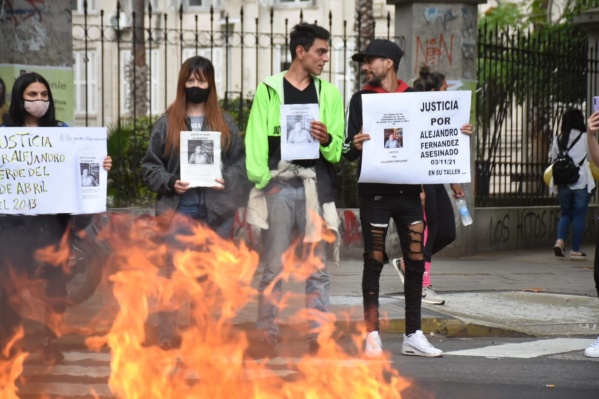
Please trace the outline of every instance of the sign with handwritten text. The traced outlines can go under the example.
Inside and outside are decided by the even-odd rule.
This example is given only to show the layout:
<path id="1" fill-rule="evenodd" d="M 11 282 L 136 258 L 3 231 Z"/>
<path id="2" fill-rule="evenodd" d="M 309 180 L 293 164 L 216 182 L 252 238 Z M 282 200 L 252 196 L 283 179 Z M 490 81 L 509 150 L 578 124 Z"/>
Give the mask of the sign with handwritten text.
<path id="1" fill-rule="evenodd" d="M 0 128 L 0 214 L 49 214 L 64 213 L 77 214 L 102 212 L 106 210 L 107 173 L 102 167 L 102 163 L 107 153 L 107 128 L 39 128 L 21 127 L 19 128 Z"/>

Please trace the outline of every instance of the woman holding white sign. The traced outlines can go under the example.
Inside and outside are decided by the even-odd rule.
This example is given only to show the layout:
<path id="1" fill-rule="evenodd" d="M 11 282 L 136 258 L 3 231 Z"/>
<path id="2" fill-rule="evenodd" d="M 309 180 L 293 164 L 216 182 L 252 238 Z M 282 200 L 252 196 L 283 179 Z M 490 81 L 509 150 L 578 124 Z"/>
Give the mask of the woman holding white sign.
<path id="1" fill-rule="evenodd" d="M 234 119 L 220 108 L 216 91 L 214 66 L 208 59 L 195 55 L 184 62 L 179 73 L 176 97 L 165 113 L 155 124 L 147 151 L 142 163 L 145 182 L 151 190 L 157 193 L 156 212 L 169 225 L 167 236 L 173 248 L 181 247 L 175 238 L 176 234 L 191 234 L 193 222 L 200 222 L 210 227 L 221 237 L 230 238 L 232 234 L 233 218 L 237 208 L 245 205 L 249 191 L 245 163 L 245 155 L 244 143 Z M 215 179 L 213 187 L 198 187 L 190 188 L 190 183 L 180 179 L 180 170 L 181 160 L 180 153 L 181 135 L 182 131 L 216 131 L 221 133 L 221 150 L 222 179 Z M 158 341 L 163 350 L 174 346 L 175 331 L 177 312 L 159 312 Z M 174 271 L 175 265 L 169 263 L 164 270 L 168 276 Z"/>
<path id="2" fill-rule="evenodd" d="M 0 215 L 0 270 L 1 278 L 0 285 L 0 346 L 3 353 L 8 343 L 14 336 L 21 323 L 19 286 L 16 282 L 30 279 L 41 274 L 46 281 L 46 334 L 42 350 L 42 360 L 49 364 L 56 364 L 64 359 L 56 341 L 61 321 L 66 309 L 67 300 L 66 279 L 64 271 L 67 265 L 63 264 L 51 265 L 35 256 L 37 250 L 50 246 L 58 248 L 64 236 L 72 231 L 73 218 L 67 214 L 15 215 Z M 16 79 L 13 86 L 10 106 L 5 127 L 67 127 L 67 125 L 55 118 L 55 107 L 49 83 L 39 74 L 32 72 L 23 74 Z M 110 170 L 113 161 L 107 156 L 103 163 L 104 169 Z M 17 353 L 14 349 L 9 354 Z"/>
<path id="3" fill-rule="evenodd" d="M 440 184 L 428 184 L 423 186 L 421 197 L 423 204 L 426 223 L 424 252 L 425 258 L 425 271 L 423 277 L 422 301 L 430 304 L 441 305 L 445 304 L 445 299 L 437 294 L 432 285 L 430 275 L 432 255 L 438 252 L 454 241 L 456 236 L 455 218 L 452 205 L 444 185 Z M 421 65 L 419 72 L 419 77 L 413 82 L 413 88 L 417 91 L 447 91 L 448 85 L 445 76 L 439 72 L 432 72 L 427 65 Z M 403 281 L 405 277 L 405 269 L 402 258 L 395 258 L 391 263 Z M 458 183 L 452 183 L 450 187 L 456 199 L 466 196 Z M 468 135 L 472 135 L 472 124 L 467 124 L 461 127 L 461 132 Z"/>

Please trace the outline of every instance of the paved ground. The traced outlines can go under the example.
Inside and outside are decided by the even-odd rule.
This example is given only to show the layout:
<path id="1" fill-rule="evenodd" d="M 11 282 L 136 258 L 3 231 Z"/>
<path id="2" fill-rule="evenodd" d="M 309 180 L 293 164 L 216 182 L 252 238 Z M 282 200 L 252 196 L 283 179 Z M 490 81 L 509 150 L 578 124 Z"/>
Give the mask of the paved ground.
<path id="1" fill-rule="evenodd" d="M 432 281 L 438 293 L 446 298 L 446 305 L 423 305 L 423 330 L 450 336 L 480 336 L 523 335 L 542 336 L 553 335 L 576 336 L 599 336 L 599 303 L 593 279 L 593 258 L 583 261 L 571 261 L 566 258 L 555 258 L 551 247 L 516 251 L 488 253 L 457 259 L 435 259 L 432 268 Z M 355 259 L 342 259 L 339 265 L 331 262 L 327 265 L 331 280 L 330 292 L 331 310 L 341 322 L 354 329 L 362 322 L 361 289 L 362 261 Z M 382 329 L 386 332 L 403 332 L 404 313 L 403 288 L 400 280 L 393 268 L 388 264 L 383 271 L 381 279 L 381 305 Z M 115 313 L 116 305 L 108 293 L 100 291 L 89 301 L 67 312 L 66 322 L 76 328 L 89 326 L 91 320 L 99 331 L 105 330 L 109 325 L 105 318 Z M 290 291 L 298 294 L 296 300 L 291 300 L 289 309 L 281 313 L 282 323 L 288 323 L 290 316 L 303 306 L 303 284 L 290 282 L 285 285 Z M 238 313 L 237 323 L 252 326 L 256 316 L 256 306 L 252 303 Z M 256 287 L 260 277 L 260 267 L 252 283 Z M 594 248 L 582 247 L 589 254 L 594 254 Z"/>
<path id="2" fill-rule="evenodd" d="M 551 248 L 491 253 L 459 259 L 435 259 L 431 278 L 435 287 L 448 301 L 443 306 L 423 305 L 423 329 L 434 344 L 447 352 L 444 362 L 455 365 L 465 359 L 455 372 L 468 366 L 475 370 L 489 367 L 488 360 L 498 357 L 520 359 L 503 363 L 506 370 L 499 374 L 502 379 L 511 369 L 518 370 L 527 365 L 523 361 L 540 362 L 533 369 L 548 367 L 546 359 L 555 358 L 556 370 L 561 369 L 562 356 L 571 356 L 576 364 L 593 360 L 582 356 L 582 350 L 599 335 L 599 304 L 592 276 L 592 260 L 578 261 L 556 258 Z M 82 332 L 106 332 L 117 309 L 115 299 L 105 290 L 100 290 L 96 295 L 82 305 L 68 311 L 65 323 L 71 327 L 70 334 L 60 339 L 67 358 L 64 363 L 51 369 L 41 365 L 35 351 L 27 360 L 24 371 L 25 383 L 20 388 L 20 398 L 38 398 L 41 391 L 50 397 L 87 398 L 92 388 L 100 398 L 112 398 L 106 382 L 110 372 L 110 354 L 106 350 L 95 354 L 84 349 Z M 358 330 L 362 324 L 361 283 L 362 261 L 347 258 L 338 264 L 328 264 L 331 281 L 331 310 L 336 316 L 341 330 Z M 394 357 L 398 356 L 404 320 L 403 287 L 392 266 L 386 266 L 381 277 L 381 306 L 383 338 L 386 348 Z M 297 331 L 285 329 L 282 335 L 287 335 L 280 347 L 281 357 L 268 361 L 268 367 L 273 376 L 292 379 L 298 374 L 295 366 L 281 367 L 280 362 L 297 363 L 308 348 Z M 292 324 L 290 316 L 303 306 L 303 283 L 289 282 L 287 288 L 298 295 L 290 301 L 290 308 L 282 312 L 282 324 Z M 252 331 L 256 313 L 256 304 L 249 304 L 235 319 L 239 326 Z M 594 397 L 596 386 L 590 383 L 595 379 L 585 377 L 584 382 L 571 388 L 587 390 L 590 395 L 580 397 Z M 340 338 L 350 353 L 358 352 L 348 333 Z M 457 398 L 479 380 L 465 380 L 464 386 L 455 387 Z M 480 377 L 481 390 L 489 389 L 484 372 Z M 515 383 L 507 379 L 497 388 L 503 390 Z M 344 360 L 333 360 L 348 367 L 355 367 L 355 363 Z M 443 364 L 439 362 L 438 376 L 446 381 L 448 377 L 441 372 Z M 571 374 L 578 376 L 586 366 L 581 364 L 582 369 L 573 368 Z M 414 359 L 407 371 L 417 366 L 422 359 Z M 470 341 L 446 340 L 453 337 L 467 337 Z M 560 374 L 557 370 L 550 382 L 557 381 Z M 260 268 L 252 284 L 258 285 Z M 39 326 L 29 324 L 29 330 L 40 330 Z M 572 375 L 564 375 L 564 383 L 572 379 Z M 403 359 L 398 365 L 406 364 L 413 359 Z M 491 342 L 477 341 L 499 336 Z M 586 253 L 593 253 L 593 248 L 585 247 Z M 446 389 L 445 384 L 439 384 L 441 391 Z M 262 375 L 247 378 L 266 378 Z M 518 372 L 512 378 L 517 382 Z M 321 367 L 322 361 L 314 360 Z"/>

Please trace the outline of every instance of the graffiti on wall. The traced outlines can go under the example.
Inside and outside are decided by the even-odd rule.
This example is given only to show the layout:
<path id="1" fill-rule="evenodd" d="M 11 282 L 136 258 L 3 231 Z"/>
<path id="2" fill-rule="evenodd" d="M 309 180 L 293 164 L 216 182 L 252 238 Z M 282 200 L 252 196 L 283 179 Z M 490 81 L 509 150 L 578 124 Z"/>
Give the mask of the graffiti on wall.
<path id="1" fill-rule="evenodd" d="M 432 6 L 429 6 L 424 9 L 425 18 L 428 23 L 434 23 L 439 22 L 442 24 L 444 29 L 447 27 L 447 23 L 457 18 L 457 16 L 451 8 L 440 8 Z"/>
<path id="2" fill-rule="evenodd" d="M 455 38 L 453 34 L 448 37 L 441 33 L 437 36 L 428 39 L 424 39 L 419 36 L 416 36 L 416 56 L 415 69 L 422 63 L 434 67 L 439 67 L 443 63 L 447 63 L 448 65 L 452 65 L 454 56 L 453 51 L 454 42 Z"/>
<path id="3" fill-rule="evenodd" d="M 11 22 L 16 26 L 25 21 L 31 18 L 35 18 L 36 20 L 43 21 L 43 16 L 42 11 L 47 7 L 46 0 L 0 0 L 0 23 Z"/>
<path id="4" fill-rule="evenodd" d="M 505 243 L 509 241 L 517 242 L 527 244 L 532 244 L 540 242 L 550 242 L 556 239 L 557 231 L 557 227 L 561 214 L 560 209 L 552 209 L 548 210 L 522 210 L 515 212 L 511 212 L 498 217 L 490 217 L 489 226 L 489 244 Z M 596 228 L 595 221 L 596 217 L 587 217 L 587 222 L 585 226 L 585 238 L 592 237 Z M 589 213 L 594 212 L 589 208 Z"/>

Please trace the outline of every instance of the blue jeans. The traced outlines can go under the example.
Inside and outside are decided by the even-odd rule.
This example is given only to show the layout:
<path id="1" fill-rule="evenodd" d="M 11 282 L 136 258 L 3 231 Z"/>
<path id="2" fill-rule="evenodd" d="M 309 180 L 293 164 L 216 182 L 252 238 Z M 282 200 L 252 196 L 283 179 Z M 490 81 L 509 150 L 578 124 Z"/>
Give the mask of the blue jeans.
<path id="1" fill-rule="evenodd" d="M 303 240 L 306 222 L 306 208 L 305 191 L 303 187 L 296 188 L 285 185 L 279 192 L 273 195 L 267 195 L 267 202 L 269 222 L 269 229 L 262 231 L 262 260 L 264 264 L 264 270 L 259 287 L 259 298 L 257 328 L 275 337 L 280 333 L 277 321 L 279 306 L 282 295 L 282 283 L 280 276 L 283 269 L 282 257 L 285 252 L 291 248 L 295 248 L 291 241 L 299 241 Z M 313 271 L 306 280 L 305 293 L 305 300 L 306 306 L 310 311 L 327 312 L 329 301 L 329 278 L 325 265 L 325 246 L 321 243 L 303 243 L 302 248 L 302 259 L 314 249 L 315 258 L 320 258 L 322 264 L 305 264 L 304 267 L 311 267 Z M 315 315 L 310 317 L 310 333 L 312 340 L 317 336 L 320 325 Z M 297 233 L 294 238 L 294 226 L 297 226 Z M 272 285 L 272 290 L 267 290 Z"/>
<path id="2" fill-rule="evenodd" d="M 193 223 L 200 223 L 207 224 L 207 214 L 205 208 L 197 205 L 192 205 L 188 206 L 184 204 L 178 207 L 174 218 L 165 239 L 169 248 L 176 250 L 183 250 L 184 248 L 177 238 L 178 235 L 193 235 Z M 172 343 L 176 330 L 176 323 L 178 315 L 178 311 L 162 311 L 157 313 L 158 322 L 157 329 L 157 337 L 160 343 Z M 234 218 L 230 218 L 212 229 L 222 238 L 226 239 L 230 238 L 232 234 Z M 171 259 L 169 262 L 161 271 L 164 276 L 170 278 L 175 269 Z"/>
<path id="3" fill-rule="evenodd" d="M 560 186 L 558 189 L 558 198 L 562 214 L 558 224 L 557 238 L 565 241 L 571 224 L 572 224 L 572 251 L 578 252 L 583 238 L 585 226 L 585 221 L 589 200 L 589 195 L 586 186 L 582 189 L 573 190 L 566 186 Z"/>

